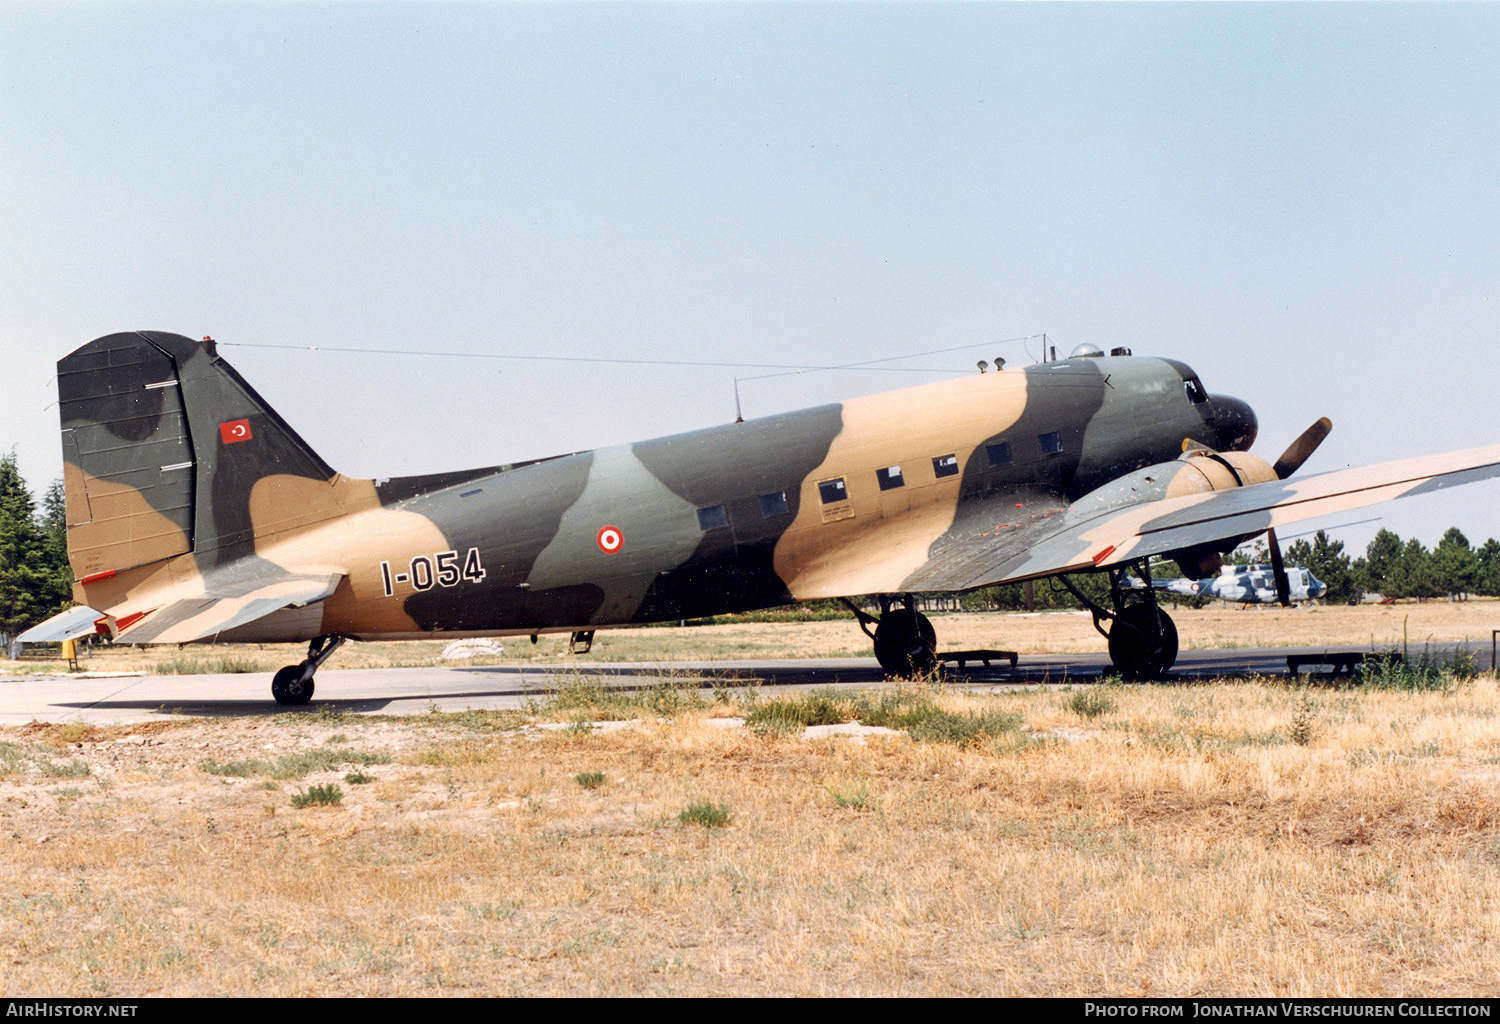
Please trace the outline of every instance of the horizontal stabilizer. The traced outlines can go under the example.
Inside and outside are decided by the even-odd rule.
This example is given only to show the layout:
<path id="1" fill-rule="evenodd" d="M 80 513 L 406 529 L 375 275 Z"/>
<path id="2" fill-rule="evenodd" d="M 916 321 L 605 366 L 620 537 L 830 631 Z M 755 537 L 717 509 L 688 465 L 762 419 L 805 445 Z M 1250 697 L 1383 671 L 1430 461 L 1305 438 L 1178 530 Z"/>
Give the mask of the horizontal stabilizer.
<path id="1" fill-rule="evenodd" d="M 76 606 L 58 614 L 34 626 L 17 636 L 16 640 L 22 643 L 56 643 L 96 633 L 95 623 L 103 616 L 102 612 L 86 606 Z"/>
<path id="2" fill-rule="evenodd" d="M 126 643 L 184 643 L 213 638 L 256 621 L 287 607 L 299 607 L 321 601 L 332 595 L 343 577 L 342 572 L 322 575 L 283 576 L 232 596 L 196 596 L 175 601 L 153 611 L 117 634 L 116 641 Z"/>

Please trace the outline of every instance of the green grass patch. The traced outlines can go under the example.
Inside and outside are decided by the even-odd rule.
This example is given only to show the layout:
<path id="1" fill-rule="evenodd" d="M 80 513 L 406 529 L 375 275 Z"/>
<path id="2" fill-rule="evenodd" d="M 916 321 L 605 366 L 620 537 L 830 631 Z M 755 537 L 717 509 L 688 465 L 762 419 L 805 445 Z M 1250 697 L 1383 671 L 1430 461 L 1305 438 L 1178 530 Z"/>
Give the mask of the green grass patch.
<path id="1" fill-rule="evenodd" d="M 37 766 L 42 774 L 50 778 L 78 778 L 85 777 L 91 774 L 91 769 L 86 762 L 76 758 L 66 763 L 56 763 L 45 760 L 37 760 Z"/>
<path id="2" fill-rule="evenodd" d="M 1358 683 L 1368 690 L 1383 690 L 1451 693 L 1460 686 L 1473 680 L 1479 674 L 1474 652 L 1460 649 L 1445 655 L 1436 654 L 1425 645 L 1421 653 L 1414 658 L 1392 649 L 1380 657 L 1369 659 L 1360 665 L 1357 674 Z"/>
<path id="3" fill-rule="evenodd" d="M 1099 685 L 1075 691 L 1068 700 L 1066 705 L 1069 710 L 1083 718 L 1092 719 L 1117 710 L 1117 702 Z"/>
<path id="4" fill-rule="evenodd" d="M 273 762 L 260 759 L 249 759 L 230 762 L 218 762 L 212 759 L 200 760 L 198 767 L 207 773 L 221 776 L 246 777 L 268 776 L 280 780 L 295 780 L 314 772 L 336 770 L 350 763 L 363 766 L 391 763 L 391 755 L 381 751 L 364 751 L 322 748 L 295 754 L 282 755 Z"/>
<path id="5" fill-rule="evenodd" d="M 667 675 L 644 687 L 628 688 L 609 685 L 605 676 L 584 672 L 552 673 L 548 678 L 554 689 L 550 698 L 535 703 L 531 710 L 535 712 L 574 711 L 581 717 L 596 720 L 615 720 L 639 717 L 641 713 L 670 718 L 689 710 L 701 710 L 711 705 L 702 687 L 703 680 L 695 675 Z"/>
<path id="6" fill-rule="evenodd" d="M 954 712 L 939 706 L 929 691 L 920 687 L 898 687 L 856 692 L 820 689 L 805 695 L 785 696 L 757 703 L 746 715 L 746 726 L 764 734 L 787 734 L 814 725 L 838 724 L 853 721 L 866 725 L 905 731 L 914 742 L 968 745 L 1016 731 L 1023 722 L 1020 714 L 1000 711 Z"/>
<path id="7" fill-rule="evenodd" d="M 344 776 L 344 780 L 351 785 L 364 785 L 378 781 L 377 778 L 361 771 L 348 773 Z"/>
<path id="8" fill-rule="evenodd" d="M 277 758 L 269 773 L 274 778 L 282 780 L 298 779 L 309 773 L 335 770 L 348 763 L 364 766 L 391 763 L 391 755 L 378 751 L 332 750 L 319 749 L 296 754 L 283 755 Z"/>
<path id="9" fill-rule="evenodd" d="M 835 807 L 862 811 L 870 809 L 872 805 L 869 793 L 868 784 L 863 780 L 834 779 L 824 783 L 824 789 L 833 802 Z"/>
<path id="10" fill-rule="evenodd" d="M 733 815 L 727 805 L 717 804 L 705 799 L 693 802 L 681 811 L 678 817 L 679 823 L 683 825 L 698 825 L 708 828 L 718 828 L 727 826 L 732 821 Z"/>
<path id="11" fill-rule="evenodd" d="M 335 783 L 320 784 L 311 786 L 305 791 L 299 791 L 291 796 L 291 803 L 294 808 L 301 809 L 314 806 L 335 806 L 342 802 L 343 794 L 342 789 Z"/>
<path id="12" fill-rule="evenodd" d="M 152 674 L 165 675 L 242 674 L 264 671 L 261 666 L 252 660 L 230 656 L 216 657 L 179 657 L 152 664 L 149 669 Z"/>
<path id="13" fill-rule="evenodd" d="M 914 742 L 971 745 L 1016 731 L 1021 723 L 1021 715 L 996 711 L 979 713 L 959 714 L 939 710 L 908 727 L 908 734 Z"/>
<path id="14" fill-rule="evenodd" d="M 605 774 L 601 772 L 586 772 L 575 775 L 575 782 L 581 787 L 586 790 L 591 790 L 599 787 L 605 782 Z"/>
<path id="15" fill-rule="evenodd" d="M 7 775 L 19 771 L 23 754 L 21 746 L 12 742 L 0 742 L 0 776 Z"/>
<path id="16" fill-rule="evenodd" d="M 198 763 L 200 770 L 213 775 L 236 777 L 252 777 L 267 773 L 270 769 L 270 763 L 259 759 L 242 760 L 224 763 L 218 762 L 211 759 L 206 759 Z"/>
<path id="17" fill-rule="evenodd" d="M 852 721 L 857 718 L 851 695 L 828 689 L 819 689 L 804 695 L 791 695 L 759 702 L 746 713 L 746 727 L 759 732 L 777 734 L 800 730 L 811 725 L 833 725 Z"/>

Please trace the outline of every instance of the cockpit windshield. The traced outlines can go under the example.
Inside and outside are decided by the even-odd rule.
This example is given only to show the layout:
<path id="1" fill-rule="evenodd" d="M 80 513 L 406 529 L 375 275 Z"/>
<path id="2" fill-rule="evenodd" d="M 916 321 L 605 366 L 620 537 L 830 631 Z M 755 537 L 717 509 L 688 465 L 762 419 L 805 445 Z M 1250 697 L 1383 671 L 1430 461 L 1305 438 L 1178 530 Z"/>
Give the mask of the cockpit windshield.
<path id="1" fill-rule="evenodd" d="M 1190 402 L 1195 405 L 1202 404 L 1208 400 L 1208 393 L 1197 376 L 1192 376 L 1184 379 L 1185 391 Z"/>

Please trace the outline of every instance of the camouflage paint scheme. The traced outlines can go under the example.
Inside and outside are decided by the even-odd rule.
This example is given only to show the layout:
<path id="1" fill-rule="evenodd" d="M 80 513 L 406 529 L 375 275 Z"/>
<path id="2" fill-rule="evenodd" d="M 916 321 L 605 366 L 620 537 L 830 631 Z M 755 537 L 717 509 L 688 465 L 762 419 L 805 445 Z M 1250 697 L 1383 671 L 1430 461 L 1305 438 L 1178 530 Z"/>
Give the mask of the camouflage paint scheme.
<path id="1" fill-rule="evenodd" d="M 1257 432 L 1253 411 L 1238 399 L 1208 395 L 1190 368 L 1172 360 L 1128 356 L 1075 358 L 962 378 L 649 441 L 464 472 L 381 480 L 348 479 L 325 464 L 218 354 L 212 344 L 158 331 L 98 338 L 58 362 L 69 545 L 77 600 L 102 611 L 104 628 L 124 642 L 161 643 L 532 634 L 691 617 L 828 597 L 952 590 L 1118 564 L 1128 559 L 1262 531 L 1283 522 L 1500 472 L 1500 448 L 1453 454 L 1432 473 L 1416 465 L 1318 488 L 1335 473 L 1290 484 L 1247 451 Z"/>

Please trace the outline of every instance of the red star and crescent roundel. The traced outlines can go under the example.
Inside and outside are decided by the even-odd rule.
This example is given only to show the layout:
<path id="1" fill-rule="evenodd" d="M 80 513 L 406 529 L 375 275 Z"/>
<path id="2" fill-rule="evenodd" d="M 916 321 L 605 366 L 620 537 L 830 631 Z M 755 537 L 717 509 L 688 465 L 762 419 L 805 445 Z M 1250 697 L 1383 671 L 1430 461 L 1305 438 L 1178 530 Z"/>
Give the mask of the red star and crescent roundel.
<path id="1" fill-rule="evenodd" d="M 250 420 L 247 418 L 221 423 L 220 426 L 221 439 L 224 445 L 251 440 L 252 434 Z"/>
<path id="2" fill-rule="evenodd" d="M 607 525 L 600 528 L 596 537 L 596 541 L 600 550 L 607 554 L 617 553 L 623 546 L 623 535 L 619 528 L 611 525 Z"/>

